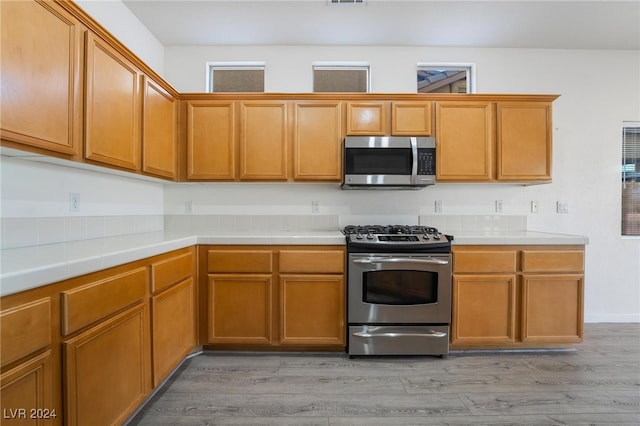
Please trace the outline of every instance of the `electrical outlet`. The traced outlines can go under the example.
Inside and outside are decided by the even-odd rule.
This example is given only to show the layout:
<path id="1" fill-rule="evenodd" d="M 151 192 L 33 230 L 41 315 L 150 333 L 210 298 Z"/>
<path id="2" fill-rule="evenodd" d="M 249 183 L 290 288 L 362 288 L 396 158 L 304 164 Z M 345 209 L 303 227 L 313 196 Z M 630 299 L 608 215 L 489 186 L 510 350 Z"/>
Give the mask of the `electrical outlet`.
<path id="1" fill-rule="evenodd" d="M 539 208 L 538 201 L 534 200 L 530 202 L 530 209 L 531 213 L 537 213 L 539 212 Z"/>
<path id="2" fill-rule="evenodd" d="M 557 213 L 568 213 L 568 202 L 564 201 L 558 201 L 557 204 Z"/>
<path id="3" fill-rule="evenodd" d="M 193 212 L 193 201 L 185 201 L 185 213 L 188 214 L 192 214 Z"/>
<path id="4" fill-rule="evenodd" d="M 442 213 L 443 208 L 443 204 L 442 200 L 436 200 L 434 204 L 434 211 L 437 213 Z"/>
<path id="5" fill-rule="evenodd" d="M 80 210 L 80 194 L 78 193 L 69 193 L 69 211 L 72 212 L 79 212 Z"/>
<path id="6" fill-rule="evenodd" d="M 498 213 L 502 213 L 503 211 L 503 201 L 501 200 L 496 200 L 495 203 L 495 211 Z"/>
<path id="7" fill-rule="evenodd" d="M 320 211 L 320 202 L 318 201 L 312 201 L 311 204 L 311 210 L 312 214 L 318 214 Z"/>

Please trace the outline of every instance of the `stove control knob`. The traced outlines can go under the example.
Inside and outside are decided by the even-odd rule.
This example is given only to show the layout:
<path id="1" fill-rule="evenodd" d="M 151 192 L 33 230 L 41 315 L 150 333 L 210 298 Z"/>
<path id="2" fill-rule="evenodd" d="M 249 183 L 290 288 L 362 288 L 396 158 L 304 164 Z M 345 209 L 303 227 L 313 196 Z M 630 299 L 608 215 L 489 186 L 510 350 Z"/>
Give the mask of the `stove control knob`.
<path id="1" fill-rule="evenodd" d="M 426 232 L 425 235 L 424 233 L 422 237 L 423 239 L 424 240 L 429 240 L 430 238 L 428 234 Z"/>
<path id="2" fill-rule="evenodd" d="M 367 239 L 369 240 L 373 240 L 374 238 L 373 234 L 369 233 L 368 235 L 367 233 Z"/>
<path id="3" fill-rule="evenodd" d="M 356 239 L 360 240 L 363 239 L 363 235 L 359 233 L 356 235 Z"/>
<path id="4" fill-rule="evenodd" d="M 438 240 L 442 239 L 441 238 L 440 234 L 434 234 L 434 239 Z"/>

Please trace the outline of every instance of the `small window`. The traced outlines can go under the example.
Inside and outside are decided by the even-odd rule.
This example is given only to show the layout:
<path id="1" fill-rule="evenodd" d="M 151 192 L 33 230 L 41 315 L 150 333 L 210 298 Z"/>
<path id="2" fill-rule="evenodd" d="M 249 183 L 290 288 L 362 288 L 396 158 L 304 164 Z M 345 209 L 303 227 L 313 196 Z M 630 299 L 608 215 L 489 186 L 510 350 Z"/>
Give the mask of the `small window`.
<path id="1" fill-rule="evenodd" d="M 207 63 L 207 69 L 208 71 L 207 86 L 207 92 L 264 92 L 264 84 L 265 64 L 260 62 L 240 63 Z"/>
<path id="2" fill-rule="evenodd" d="M 369 92 L 369 64 L 313 64 L 313 92 L 352 92 L 365 93 Z"/>
<path id="3" fill-rule="evenodd" d="M 417 69 L 417 93 L 472 93 L 475 91 L 474 84 L 474 66 L 469 64 L 454 64 L 450 65 L 442 64 L 418 64 Z"/>
<path id="4" fill-rule="evenodd" d="M 624 122 L 622 132 L 622 162 L 621 166 L 622 186 L 622 235 L 631 236 L 640 236 L 640 122 Z"/>

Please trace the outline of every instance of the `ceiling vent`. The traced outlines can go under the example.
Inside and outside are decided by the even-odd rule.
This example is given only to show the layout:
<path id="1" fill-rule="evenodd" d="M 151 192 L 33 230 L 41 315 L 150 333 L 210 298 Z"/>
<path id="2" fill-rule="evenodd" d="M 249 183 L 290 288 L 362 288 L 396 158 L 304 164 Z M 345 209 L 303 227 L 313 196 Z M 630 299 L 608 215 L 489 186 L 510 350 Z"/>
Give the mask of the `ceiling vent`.
<path id="1" fill-rule="evenodd" d="M 328 4 L 331 5 L 363 5 L 365 4 L 365 0 L 328 0 Z"/>

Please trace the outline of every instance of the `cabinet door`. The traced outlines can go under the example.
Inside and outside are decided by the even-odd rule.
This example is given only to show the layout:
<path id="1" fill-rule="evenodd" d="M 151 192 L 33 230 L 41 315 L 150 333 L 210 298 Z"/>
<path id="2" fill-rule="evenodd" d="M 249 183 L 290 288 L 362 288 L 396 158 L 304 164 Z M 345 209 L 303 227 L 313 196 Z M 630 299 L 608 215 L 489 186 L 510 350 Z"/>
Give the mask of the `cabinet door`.
<path id="1" fill-rule="evenodd" d="M 194 288 L 193 279 L 190 278 L 164 291 L 157 296 L 153 297 L 151 301 L 152 311 L 153 363 L 153 381 L 154 387 L 158 386 L 166 377 L 195 346 L 195 321 Z"/>
<path id="2" fill-rule="evenodd" d="M 385 102 L 347 102 L 347 135 L 387 135 L 386 110 L 387 106 Z"/>
<path id="3" fill-rule="evenodd" d="M 261 344 L 269 345 L 271 341 L 272 317 L 272 275 L 235 274 L 237 275 L 209 275 L 208 290 L 208 326 L 210 343 Z"/>
<path id="4" fill-rule="evenodd" d="M 492 177 L 494 132 L 492 106 L 491 102 L 469 101 L 442 101 L 436 103 L 436 140 L 437 152 L 436 181 L 489 181 Z"/>
<path id="5" fill-rule="evenodd" d="M 240 179 L 249 180 L 287 180 L 288 163 L 287 159 L 289 148 L 287 109 L 287 103 L 282 101 L 247 101 L 241 103 L 240 160 Z"/>
<path id="6" fill-rule="evenodd" d="M 554 274 L 552 275 L 524 275 L 522 302 L 523 309 L 522 316 L 522 338 L 524 342 L 567 343 L 581 342 L 583 337 L 583 274 Z"/>
<path id="7" fill-rule="evenodd" d="M 340 102 L 295 102 L 294 157 L 294 180 L 309 180 L 340 181 L 342 177 L 341 165 L 342 143 L 342 115 Z"/>
<path id="8" fill-rule="evenodd" d="M 516 282 L 516 275 L 454 275 L 453 284 L 452 332 L 452 346 L 459 345 L 473 345 L 477 346 L 510 343 L 515 342 Z"/>
<path id="9" fill-rule="evenodd" d="M 2 139 L 42 148 L 71 156 L 80 155 L 82 136 L 82 75 L 80 62 L 83 29 L 77 20 L 52 2 L 18 1 L 2 2 L 1 25 L 2 48 L 0 62 L 2 111 L 1 118 L 1 133 Z"/>
<path id="10" fill-rule="evenodd" d="M 236 168 L 236 130 L 235 103 L 231 101 L 188 101 L 186 106 L 187 122 L 187 179 L 226 180 L 232 180 L 237 177 Z"/>
<path id="11" fill-rule="evenodd" d="M 175 179 L 177 175 L 177 131 L 178 103 L 176 99 L 162 87 L 148 77 L 144 76 L 143 121 L 142 144 L 142 170 L 147 173 L 171 179 Z"/>
<path id="12" fill-rule="evenodd" d="M 344 296 L 345 290 L 342 276 L 328 275 L 282 275 L 280 279 L 280 343 L 284 345 L 345 345 L 345 305 Z"/>
<path id="13" fill-rule="evenodd" d="M 122 424 L 143 401 L 151 388 L 149 332 L 149 322 L 146 305 L 142 304 L 132 308 L 113 318 L 63 343 L 64 365 L 66 416 L 65 420 L 67 425 L 105 425 Z"/>
<path id="14" fill-rule="evenodd" d="M 0 377 L 0 384 L 1 404 L 3 419 L 7 424 L 26 425 L 42 425 L 61 424 L 62 413 L 54 407 L 52 403 L 54 391 L 58 392 L 52 385 L 52 359 L 50 350 L 31 359 L 4 373 Z M 38 418 L 33 418 L 33 409 Z"/>
<path id="15" fill-rule="evenodd" d="M 497 180 L 524 181 L 549 181 L 551 177 L 552 137 L 552 123 L 551 104 L 546 102 L 502 102 L 497 104 Z"/>
<path id="16" fill-rule="evenodd" d="M 432 136 L 432 102 L 417 102 L 407 101 L 405 102 L 392 102 L 392 126 L 391 135 L 420 136 Z"/>
<path id="17" fill-rule="evenodd" d="M 141 146 L 140 125 L 141 103 L 140 90 L 140 72 L 132 63 L 105 42 L 89 32 L 87 36 L 86 64 L 85 139 L 85 158 L 106 164 L 133 170 L 140 170 L 140 150 Z"/>

